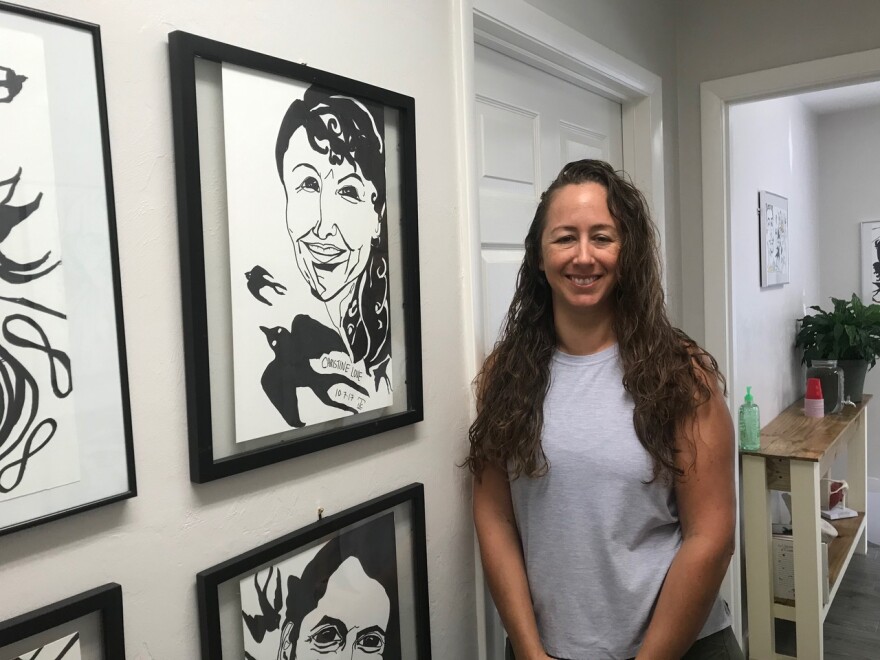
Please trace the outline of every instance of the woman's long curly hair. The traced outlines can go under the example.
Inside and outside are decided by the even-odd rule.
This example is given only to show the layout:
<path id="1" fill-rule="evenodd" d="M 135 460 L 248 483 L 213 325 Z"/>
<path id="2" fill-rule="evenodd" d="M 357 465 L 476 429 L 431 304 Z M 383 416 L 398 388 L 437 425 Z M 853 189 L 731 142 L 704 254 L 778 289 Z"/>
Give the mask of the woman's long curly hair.
<path id="1" fill-rule="evenodd" d="M 661 269 L 656 226 L 652 223 L 645 198 L 635 186 L 604 161 L 582 160 L 567 164 L 542 196 L 525 240 L 525 256 L 519 270 L 516 289 L 498 341 L 475 380 L 478 414 L 469 431 L 470 453 L 464 464 L 478 477 L 489 464 L 505 469 L 511 478 L 543 476 L 550 467 L 542 448 L 543 404 L 549 387 L 551 358 L 557 347 L 553 316 L 552 292 L 541 266 L 542 238 L 548 212 L 557 191 L 566 186 L 594 182 L 605 187 L 609 212 L 617 222 L 621 243 L 616 272 L 613 329 L 619 348 L 624 387 L 634 401 L 633 423 L 638 439 L 653 459 L 653 479 L 685 475 L 676 462 L 676 438 L 685 423 L 694 421 L 696 408 L 711 399 L 713 381 L 718 381 L 726 394 L 726 385 L 714 358 L 668 321 L 661 281 Z"/>

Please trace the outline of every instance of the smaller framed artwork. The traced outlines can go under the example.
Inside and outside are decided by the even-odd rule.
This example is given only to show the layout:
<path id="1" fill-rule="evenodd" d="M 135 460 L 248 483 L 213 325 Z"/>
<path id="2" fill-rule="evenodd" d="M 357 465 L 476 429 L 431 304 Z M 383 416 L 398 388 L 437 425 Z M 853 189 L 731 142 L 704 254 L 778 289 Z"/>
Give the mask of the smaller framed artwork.
<path id="1" fill-rule="evenodd" d="M 767 191 L 759 191 L 760 260 L 761 272 L 760 282 L 762 288 L 788 283 L 790 279 L 790 255 L 788 209 L 788 199 Z"/>
<path id="2" fill-rule="evenodd" d="M 418 422 L 423 418 L 420 327 L 414 100 L 397 92 L 180 31 L 169 34 L 180 242 L 191 479 L 198 484 Z"/>
<path id="3" fill-rule="evenodd" d="M 861 290 L 861 299 L 865 304 L 880 303 L 880 220 L 876 221 L 861 222 L 861 270 L 860 274 Z"/>
<path id="4" fill-rule="evenodd" d="M 136 494 L 111 163 L 99 27 L 93 24 L 0 2 L 0 411 L 0 535 L 129 498 Z"/>
<path id="5" fill-rule="evenodd" d="M 326 518 L 197 574 L 202 660 L 300 660 L 305 658 L 342 657 L 367 657 L 377 660 L 427 660 L 431 657 L 423 485 L 416 483 Z"/>
<path id="6" fill-rule="evenodd" d="M 120 584 L 110 583 L 102 586 L 0 623 L 0 660 L 118 660 L 125 657 L 122 593 Z"/>

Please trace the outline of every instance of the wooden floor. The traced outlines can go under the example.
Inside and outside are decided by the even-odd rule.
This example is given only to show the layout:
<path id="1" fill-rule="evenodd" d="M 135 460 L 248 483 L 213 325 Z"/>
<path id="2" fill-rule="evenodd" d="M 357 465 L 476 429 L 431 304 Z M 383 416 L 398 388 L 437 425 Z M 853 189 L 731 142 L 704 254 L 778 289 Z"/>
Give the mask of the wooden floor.
<path id="1" fill-rule="evenodd" d="M 841 660 L 845 659 L 880 660 L 880 545 L 869 544 L 867 556 L 854 555 L 826 619 L 824 629 L 825 660 Z M 793 622 L 776 620 L 776 635 L 777 653 L 795 656 L 795 630 Z"/>

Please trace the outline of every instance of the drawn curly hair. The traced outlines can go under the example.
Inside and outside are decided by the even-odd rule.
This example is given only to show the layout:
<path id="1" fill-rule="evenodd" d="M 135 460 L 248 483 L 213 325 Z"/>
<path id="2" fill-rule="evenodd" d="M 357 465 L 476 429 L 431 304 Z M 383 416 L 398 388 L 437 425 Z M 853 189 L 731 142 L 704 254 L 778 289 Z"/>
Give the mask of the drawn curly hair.
<path id="1" fill-rule="evenodd" d="M 695 420 L 695 410 L 712 396 L 711 383 L 716 379 L 726 394 L 726 384 L 715 359 L 682 331 L 672 326 L 668 318 L 662 286 L 657 230 L 650 218 L 646 199 L 633 184 L 604 161 L 582 160 L 567 164 L 543 194 L 525 239 L 525 255 L 518 273 L 516 289 L 497 342 L 475 380 L 478 414 L 469 431 L 470 451 L 464 465 L 478 477 L 489 464 L 508 471 L 510 478 L 542 476 L 550 467 L 541 445 L 544 400 L 549 387 L 550 361 L 556 347 L 551 291 L 544 272 L 540 268 L 541 240 L 549 208 L 557 191 L 566 186 L 594 182 L 605 187 L 609 211 L 618 224 L 621 240 L 614 297 L 615 306 L 613 328 L 618 343 L 624 387 L 634 401 L 633 423 L 638 438 L 653 460 L 653 478 L 683 476 L 684 471 L 676 465 L 675 439 L 684 424 Z"/>
<path id="2" fill-rule="evenodd" d="M 275 158 L 279 176 L 283 184 L 283 160 L 293 133 L 304 127 L 312 150 L 327 156 L 331 163 L 338 165 L 344 161 L 357 166 L 376 189 L 371 201 L 380 225 L 379 235 L 372 241 L 368 261 L 355 286 L 355 295 L 345 312 L 343 327 L 355 361 L 364 360 L 367 373 L 377 376 L 384 373 L 391 354 L 389 327 L 389 296 L 384 121 L 382 108 L 361 100 L 336 94 L 311 86 L 306 91 L 303 98 L 295 100 L 288 108 L 280 125 L 275 148 Z"/>

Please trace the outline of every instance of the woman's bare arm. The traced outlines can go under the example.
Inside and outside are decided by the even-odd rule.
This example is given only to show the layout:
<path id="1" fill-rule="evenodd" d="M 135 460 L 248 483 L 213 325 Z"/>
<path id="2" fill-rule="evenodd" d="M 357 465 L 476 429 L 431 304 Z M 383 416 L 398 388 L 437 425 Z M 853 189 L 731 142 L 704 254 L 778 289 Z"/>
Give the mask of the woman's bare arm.
<path id="1" fill-rule="evenodd" d="M 494 601 L 513 647 L 517 660 L 543 660 L 549 658 L 542 646 L 535 619 L 519 536 L 515 521 L 507 474 L 497 467 L 490 466 L 485 468 L 480 476 L 474 479 L 473 494 L 473 512 L 485 576 Z"/>
<path id="2" fill-rule="evenodd" d="M 709 382 L 710 377 L 700 370 L 700 374 L 713 391 L 710 400 L 697 408 L 694 423 L 683 426 L 678 448 L 677 463 L 687 474 L 676 481 L 675 490 L 682 529 L 683 542 L 670 567 L 663 585 L 642 646 L 637 656 L 638 660 L 677 660 L 688 650 L 704 625 L 719 590 L 734 549 L 735 511 L 734 468 L 735 453 L 733 427 L 726 403 L 715 382 Z"/>

